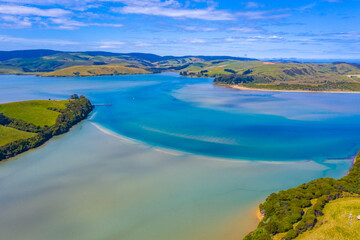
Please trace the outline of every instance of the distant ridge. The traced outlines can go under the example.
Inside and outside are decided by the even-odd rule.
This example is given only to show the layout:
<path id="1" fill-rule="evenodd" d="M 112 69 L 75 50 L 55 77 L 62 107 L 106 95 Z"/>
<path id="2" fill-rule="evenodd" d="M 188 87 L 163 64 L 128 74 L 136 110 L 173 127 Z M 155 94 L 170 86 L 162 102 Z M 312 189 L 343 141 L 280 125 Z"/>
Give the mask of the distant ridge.
<path id="1" fill-rule="evenodd" d="M 356 59 L 311 59 L 293 58 L 275 58 L 271 59 L 265 58 L 267 59 L 259 59 L 262 61 L 284 63 L 334 63 L 338 62 L 347 63 L 360 63 L 360 58 Z"/>
<path id="2" fill-rule="evenodd" d="M 4 51 L 0 51 L 0 61 L 3 61 L 15 58 L 34 58 L 52 55 L 59 53 L 61 53 L 61 51 L 50 50 L 44 49 L 40 49 L 36 50 L 24 50 Z"/>
<path id="3" fill-rule="evenodd" d="M 250 58 L 239 57 L 223 56 L 198 56 L 194 55 L 194 56 L 190 55 L 186 56 L 160 56 L 155 54 L 147 53 L 118 53 L 102 51 L 73 51 L 75 52 L 69 51 L 60 51 L 45 49 L 37 49 L 33 50 L 24 50 L 4 51 L 0 51 L 0 61 L 4 61 L 9 60 L 15 58 L 35 58 L 54 55 L 60 53 L 69 53 L 67 54 L 75 53 L 79 54 L 83 53 L 92 56 L 105 56 L 109 57 L 114 56 L 120 57 L 125 57 L 127 56 L 133 58 L 140 59 L 151 62 L 156 62 L 160 61 L 173 60 L 191 57 L 205 59 L 203 60 L 208 61 L 222 59 L 229 59 L 241 61 L 253 61 L 258 59 Z"/>

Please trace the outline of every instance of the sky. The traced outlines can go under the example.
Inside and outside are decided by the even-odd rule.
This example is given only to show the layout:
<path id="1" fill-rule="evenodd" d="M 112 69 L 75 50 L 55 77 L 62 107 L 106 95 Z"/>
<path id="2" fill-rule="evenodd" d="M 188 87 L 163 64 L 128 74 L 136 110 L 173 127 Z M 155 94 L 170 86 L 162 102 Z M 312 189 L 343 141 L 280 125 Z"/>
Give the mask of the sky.
<path id="1" fill-rule="evenodd" d="M 106 51 L 126 53 L 131 52 L 139 52 L 178 56 L 189 55 L 221 55 L 260 58 L 351 59 L 360 59 L 360 0 L 255 0 L 251 1 L 231 0 L 93 0 L 0 0 L 0 50 L 41 49 L 49 49 L 69 51 Z"/>

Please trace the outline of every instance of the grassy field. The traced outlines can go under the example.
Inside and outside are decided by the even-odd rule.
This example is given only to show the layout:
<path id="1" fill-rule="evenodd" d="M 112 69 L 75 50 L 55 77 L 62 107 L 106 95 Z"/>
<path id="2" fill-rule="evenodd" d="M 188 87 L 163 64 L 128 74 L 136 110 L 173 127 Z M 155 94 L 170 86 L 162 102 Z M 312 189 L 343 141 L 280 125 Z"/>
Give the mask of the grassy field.
<path id="1" fill-rule="evenodd" d="M 65 109 L 65 103 L 68 101 L 38 100 L 33 100 L 31 101 L 26 101 L 0 104 L 0 112 L 9 118 L 13 118 L 20 119 L 26 122 L 35 124 L 42 127 L 46 125 L 50 126 L 55 124 L 56 119 L 60 113 L 46 109 L 49 108 Z"/>
<path id="2" fill-rule="evenodd" d="M 351 240 L 360 239 L 360 220 L 355 219 L 360 213 L 360 198 L 343 198 L 331 202 L 326 205 L 324 209 L 324 215 L 318 220 L 324 223 L 310 231 L 304 233 L 295 239 L 297 240 L 328 240 L 332 239 L 337 240 Z"/>
<path id="3" fill-rule="evenodd" d="M 189 74 L 197 74 L 202 71 L 208 76 L 211 77 L 215 76 L 219 74 L 229 75 L 233 73 L 231 72 L 225 71 L 225 69 L 230 69 L 234 71 L 236 73 L 242 72 L 250 68 L 258 66 L 263 65 L 263 62 L 259 61 L 247 61 L 227 60 L 213 60 L 215 61 L 200 62 L 194 63 L 192 64 L 188 67 L 180 71 L 188 71 Z"/>
<path id="4" fill-rule="evenodd" d="M 360 91 L 360 78 L 358 77 L 360 72 L 360 64 L 338 63 L 323 64 L 311 63 L 271 63 L 261 62 L 263 64 L 250 67 L 244 71 L 238 71 L 234 74 L 224 74 L 216 76 L 215 83 L 221 84 L 238 85 L 249 88 L 280 90 L 295 90 L 318 91 Z"/>
<path id="5" fill-rule="evenodd" d="M 23 131 L 22 131 L 12 128 L 7 127 L 0 125 L 0 146 L 2 146 L 11 142 L 16 141 L 22 139 L 26 139 L 32 137 L 36 135 L 36 133 L 31 133 Z"/>
<path id="6" fill-rule="evenodd" d="M 58 70 L 44 74 L 40 76 L 61 77 L 86 76 L 91 76 L 112 75 L 117 75 L 142 74 L 146 74 L 150 73 L 150 72 L 144 69 L 139 68 L 135 67 L 129 67 L 122 65 L 93 65 L 89 66 L 77 66 L 69 67 L 64 69 Z"/>

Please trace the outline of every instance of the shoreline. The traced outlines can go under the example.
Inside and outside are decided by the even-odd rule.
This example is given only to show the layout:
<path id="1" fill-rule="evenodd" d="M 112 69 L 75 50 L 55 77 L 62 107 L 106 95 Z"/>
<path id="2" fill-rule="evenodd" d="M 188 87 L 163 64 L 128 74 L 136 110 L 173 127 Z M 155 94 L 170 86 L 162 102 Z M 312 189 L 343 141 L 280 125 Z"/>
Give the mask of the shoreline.
<path id="1" fill-rule="evenodd" d="M 360 94 L 360 92 L 350 91 L 319 91 L 301 90 L 285 90 L 271 89 L 253 88 L 246 87 L 237 85 L 221 84 L 215 84 L 216 86 L 220 86 L 229 88 L 234 89 L 245 91 L 252 91 L 271 92 L 285 92 L 304 93 L 335 93 L 354 94 Z"/>

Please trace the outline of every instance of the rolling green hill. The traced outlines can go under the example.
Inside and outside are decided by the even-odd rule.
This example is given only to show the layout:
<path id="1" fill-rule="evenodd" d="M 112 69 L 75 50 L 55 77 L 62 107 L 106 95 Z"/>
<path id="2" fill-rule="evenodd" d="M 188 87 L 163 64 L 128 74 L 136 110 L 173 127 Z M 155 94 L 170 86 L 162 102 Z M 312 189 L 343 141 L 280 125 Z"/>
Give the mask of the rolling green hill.
<path id="1" fill-rule="evenodd" d="M 7 144 L 18 140 L 30 138 L 35 136 L 36 134 L 37 133 L 32 133 L 19 130 L 13 128 L 7 127 L 0 125 L 0 146 L 6 145 Z"/>
<path id="2" fill-rule="evenodd" d="M 0 161 L 17 155 L 30 149 L 35 148 L 40 146 L 54 136 L 67 132 L 74 125 L 87 117 L 93 108 L 89 100 L 82 96 L 72 95 L 70 100 L 57 101 L 49 100 L 37 100 L 0 104 Z"/>
<path id="3" fill-rule="evenodd" d="M 167 72 L 179 72 L 181 76 L 194 77 L 215 77 L 214 83 L 239 88 L 243 88 L 287 91 L 291 90 L 322 91 L 360 91 L 360 64 L 342 63 L 296 63 L 266 62 L 248 58 L 241 58 L 226 56 L 185 56 L 181 57 L 169 56 L 159 56 L 154 54 L 138 53 L 85 52 L 65 52 L 46 50 L 25 50 L 21 51 L 0 52 L 0 74 L 35 74 L 39 76 L 48 76 L 52 77 L 61 76 L 71 77 L 82 76 L 141 74 Z"/>
<path id="4" fill-rule="evenodd" d="M 242 61 L 227 59 L 220 60 L 205 61 L 199 61 L 190 65 L 180 71 L 183 76 L 206 77 L 215 77 L 219 75 L 229 75 L 234 74 L 245 71 L 246 69 L 255 67 L 264 64 L 260 61 Z"/>
<path id="5" fill-rule="evenodd" d="M 74 66 L 122 65 L 125 67 L 139 68 L 149 72 L 170 71 L 175 71 L 188 66 L 188 64 L 207 61 L 215 59 L 230 59 L 238 61 L 246 61 L 254 59 L 220 56 L 216 57 L 208 56 L 187 56 L 183 57 L 167 56 L 159 56 L 154 54 L 138 53 L 122 53 L 100 52 L 66 52 L 47 50 L 25 50 L 21 51 L 0 51 L 0 74 L 37 74 L 46 73 Z"/>
<path id="6" fill-rule="evenodd" d="M 115 75 L 120 75 L 143 74 L 147 74 L 151 73 L 151 72 L 141 68 L 124 66 L 122 65 L 93 65 L 89 66 L 74 66 L 62 69 L 47 73 L 43 74 L 40 75 L 42 76 L 53 77 L 64 77 L 85 76 L 92 76 Z"/>
<path id="7" fill-rule="evenodd" d="M 217 84 L 225 84 L 231 86 L 239 86 L 248 88 L 282 90 L 297 90 L 320 91 L 360 91 L 360 64 L 338 63 L 324 64 L 306 63 L 308 64 L 290 63 L 284 64 L 286 63 L 269 64 L 265 63 L 260 65 L 241 70 L 234 73 L 218 75 L 214 81 Z"/>
<path id="8" fill-rule="evenodd" d="M 312 230 L 304 233 L 300 235 L 294 240 L 321 240 L 332 239 L 351 240 L 358 239 L 360 235 L 360 221 L 355 218 L 360 215 L 360 197 L 353 197 L 349 198 L 338 199 L 333 201 L 329 203 L 324 207 L 323 216 L 319 217 L 318 226 Z"/>
<path id="9" fill-rule="evenodd" d="M 57 118 L 60 113 L 56 111 L 50 110 L 48 108 L 62 109 L 66 109 L 66 103 L 70 101 L 66 100 L 67 101 L 42 100 L 32 100 L 30 101 L 14 102 L 10 103 L 0 104 L 0 113 L 3 113 L 6 117 L 23 120 L 23 121 L 42 127 L 46 125 L 49 126 L 55 124 Z"/>

